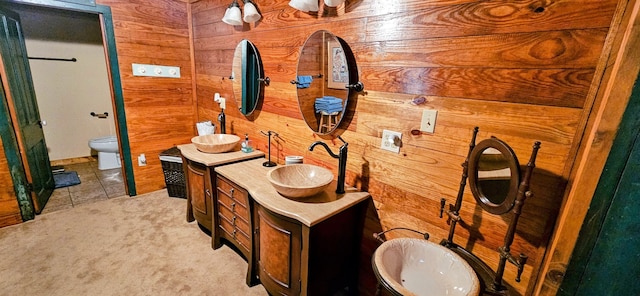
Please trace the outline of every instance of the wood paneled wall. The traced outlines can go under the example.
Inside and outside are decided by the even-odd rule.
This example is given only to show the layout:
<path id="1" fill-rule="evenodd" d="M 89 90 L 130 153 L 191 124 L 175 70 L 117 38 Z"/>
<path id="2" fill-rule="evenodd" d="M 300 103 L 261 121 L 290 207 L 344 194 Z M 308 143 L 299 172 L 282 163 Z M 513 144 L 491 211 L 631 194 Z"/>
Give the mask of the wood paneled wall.
<path id="1" fill-rule="evenodd" d="M 263 18 L 255 24 L 233 27 L 220 21 L 230 0 L 202 0 L 191 3 L 198 120 L 215 120 L 220 108 L 212 100 L 215 91 L 227 98 L 227 132 L 250 135 L 262 151 L 267 149 L 266 139 L 259 131 L 272 130 L 280 134 L 272 146 L 272 158 L 282 163 L 285 155 L 304 155 L 305 162 L 321 165 L 337 171 L 337 162 L 322 151 L 308 152 L 308 146 L 319 138 L 308 129 L 299 112 L 295 86 L 288 82 L 295 79 L 300 49 L 307 37 L 317 30 L 328 30 L 345 40 L 354 52 L 365 91 L 356 100 L 354 118 L 342 136 L 349 144 L 348 183 L 371 193 L 375 204 L 368 214 L 364 238 L 360 285 L 362 294 L 373 294 L 375 284 L 369 259 L 376 245 L 371 233 L 394 227 L 407 227 L 431 233 L 432 241 L 439 242 L 448 232 L 447 220 L 438 218 L 440 198 L 454 203 L 473 126 L 480 126 L 479 139 L 496 136 L 510 144 L 523 164 L 528 160 L 533 142 L 542 141 L 532 182 L 533 197 L 525 204 L 512 250 L 513 254 L 524 253 L 530 256 L 521 283 L 514 282 L 516 268 L 507 265 L 505 280 L 521 294 L 531 294 L 565 190 L 597 86 L 602 76 L 597 64 L 609 54 L 603 51 L 618 0 L 568 1 L 542 1 L 413 0 L 399 1 L 375 0 L 347 0 L 347 4 L 336 9 L 324 8 L 316 14 L 301 13 L 288 6 L 288 0 L 256 1 Z M 229 79 L 234 47 L 242 39 L 252 40 L 261 54 L 266 76 L 271 77 L 271 85 L 265 88 L 264 101 L 258 115 L 249 120 L 238 113 Z M 471 250 L 495 268 L 499 257 L 496 249 L 502 244 L 509 218 L 495 217 L 482 212 L 467 189 L 461 213 L 464 223 L 457 228 L 455 241 Z M 403 132 L 403 144 L 399 155 L 379 149 L 383 129 Z M 410 131 L 419 127 L 423 108 L 439 110 L 434 134 L 411 135 Z M 426 96 L 427 104 L 416 106 L 409 103 L 415 96 Z M 389 236 L 409 236 L 409 233 L 395 232 Z M 340 141 L 328 140 L 336 150 Z"/>
<path id="2" fill-rule="evenodd" d="M 159 157 L 159 153 L 176 145 L 189 143 L 195 129 L 195 104 L 192 91 L 192 74 L 190 42 L 190 30 L 188 14 L 188 4 L 181 0 L 97 0 L 97 4 L 111 6 L 123 94 L 137 194 L 141 194 L 164 188 L 165 184 Z M 133 76 L 132 63 L 175 66 L 180 67 L 181 78 L 166 78 Z M 147 160 L 147 166 L 138 166 L 137 156 L 144 153 Z"/>
<path id="3" fill-rule="evenodd" d="M 4 150 L 2 141 L 0 138 L 0 184 L 2 184 L 0 187 L 0 227 L 18 224 L 22 222 L 21 214 L 18 202 L 16 196 L 7 159 Z"/>

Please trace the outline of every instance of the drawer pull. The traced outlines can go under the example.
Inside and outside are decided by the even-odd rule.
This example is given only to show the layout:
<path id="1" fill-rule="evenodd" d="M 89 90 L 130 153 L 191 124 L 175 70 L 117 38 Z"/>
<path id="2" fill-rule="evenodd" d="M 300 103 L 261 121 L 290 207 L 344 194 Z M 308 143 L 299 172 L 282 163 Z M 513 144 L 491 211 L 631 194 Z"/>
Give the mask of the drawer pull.
<path id="1" fill-rule="evenodd" d="M 206 189 L 205 191 L 206 195 L 211 196 L 211 193 L 209 189 Z"/>
<path id="2" fill-rule="evenodd" d="M 235 211 L 235 208 L 236 204 L 234 201 L 231 205 L 233 211 Z"/>
<path id="3" fill-rule="evenodd" d="M 234 192 L 235 192 L 234 188 L 232 188 L 231 187 L 230 192 L 231 197 L 233 197 Z"/>

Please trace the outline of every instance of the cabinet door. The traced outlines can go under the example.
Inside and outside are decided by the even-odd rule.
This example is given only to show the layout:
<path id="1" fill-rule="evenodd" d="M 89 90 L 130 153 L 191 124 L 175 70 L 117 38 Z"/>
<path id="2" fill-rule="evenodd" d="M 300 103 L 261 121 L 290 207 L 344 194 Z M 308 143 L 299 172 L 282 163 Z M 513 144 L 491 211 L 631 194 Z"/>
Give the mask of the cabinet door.
<path id="1" fill-rule="evenodd" d="M 188 186 L 189 200 L 190 198 L 194 217 L 200 225 L 211 231 L 211 191 L 211 187 L 206 167 L 194 162 L 188 162 L 187 169 Z"/>
<path id="2" fill-rule="evenodd" d="M 257 258 L 258 266 L 258 274 L 261 282 L 268 292 L 273 295 L 299 295 L 301 288 L 301 225 L 274 214 L 260 206 L 257 206 L 258 244 Z"/>

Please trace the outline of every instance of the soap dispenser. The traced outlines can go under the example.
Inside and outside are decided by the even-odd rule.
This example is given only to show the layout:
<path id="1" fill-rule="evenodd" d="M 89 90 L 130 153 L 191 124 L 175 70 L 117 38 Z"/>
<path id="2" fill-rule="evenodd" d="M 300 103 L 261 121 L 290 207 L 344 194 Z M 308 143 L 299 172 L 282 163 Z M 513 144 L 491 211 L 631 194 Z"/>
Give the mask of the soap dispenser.
<path id="1" fill-rule="evenodd" d="M 249 140 L 248 134 L 245 134 L 245 139 L 241 144 L 241 151 L 245 153 L 249 153 L 253 151 L 252 142 L 253 141 Z"/>

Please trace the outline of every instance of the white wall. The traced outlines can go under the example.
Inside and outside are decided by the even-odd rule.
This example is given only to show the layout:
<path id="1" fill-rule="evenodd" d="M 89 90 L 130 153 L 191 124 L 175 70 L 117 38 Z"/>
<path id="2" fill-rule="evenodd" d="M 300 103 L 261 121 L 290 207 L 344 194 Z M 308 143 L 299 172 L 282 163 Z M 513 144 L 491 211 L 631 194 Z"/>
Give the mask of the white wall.
<path id="1" fill-rule="evenodd" d="M 51 160 L 67 159 L 91 155 L 91 150 L 88 146 L 89 139 L 102 136 L 115 135 L 116 129 L 106 62 L 99 22 L 97 17 L 67 15 L 38 11 L 20 11 L 28 55 L 32 57 L 67 58 L 76 58 L 77 62 L 35 60 L 30 58 L 31 70 L 41 119 L 48 123 L 43 128 Z M 109 115 L 105 120 L 90 116 L 91 112 L 102 113 L 108 111 Z"/>

